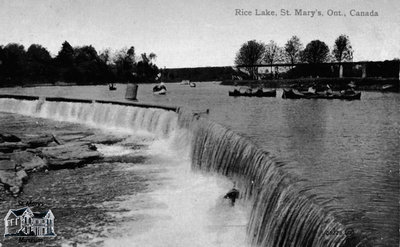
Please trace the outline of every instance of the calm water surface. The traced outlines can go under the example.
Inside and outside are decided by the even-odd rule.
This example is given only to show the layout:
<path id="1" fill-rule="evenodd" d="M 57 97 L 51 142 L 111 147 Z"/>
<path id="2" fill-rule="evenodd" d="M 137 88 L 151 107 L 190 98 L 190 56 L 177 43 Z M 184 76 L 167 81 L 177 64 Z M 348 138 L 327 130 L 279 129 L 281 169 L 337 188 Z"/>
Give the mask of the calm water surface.
<path id="1" fill-rule="evenodd" d="M 302 179 L 305 188 L 316 195 L 319 202 L 331 208 L 339 220 L 372 241 L 375 246 L 398 246 L 399 238 L 399 205 L 400 115 L 399 111 L 400 95 L 395 93 L 363 92 L 360 101 L 321 100 L 282 100 L 280 90 L 276 98 L 265 98 L 229 97 L 228 92 L 232 87 L 220 86 L 216 81 L 207 83 L 198 83 L 196 88 L 174 84 L 167 84 L 169 92 L 164 96 L 152 95 L 151 90 L 153 85 L 139 85 L 138 102 L 180 106 L 184 106 L 195 112 L 201 112 L 210 109 L 209 118 L 230 128 L 250 139 L 260 147 L 275 154 L 285 160 L 286 164 L 283 168 Z M 107 86 L 40 87 L 36 88 L 19 88 L 1 89 L 0 93 L 9 93 L 33 95 L 118 100 L 123 100 L 126 85 L 117 85 L 117 91 L 109 91 Z"/>

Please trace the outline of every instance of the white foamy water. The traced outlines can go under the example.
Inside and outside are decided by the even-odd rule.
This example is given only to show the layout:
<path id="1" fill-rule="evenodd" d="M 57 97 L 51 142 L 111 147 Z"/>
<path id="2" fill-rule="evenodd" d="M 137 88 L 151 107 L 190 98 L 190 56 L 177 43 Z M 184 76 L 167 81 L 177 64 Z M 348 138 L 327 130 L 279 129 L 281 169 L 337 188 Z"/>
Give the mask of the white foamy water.
<path id="1" fill-rule="evenodd" d="M 120 145 L 110 145 L 96 144 L 97 150 L 105 156 L 108 157 L 113 156 L 117 156 L 134 155 L 142 153 L 142 150 L 133 150 L 128 147 L 127 147 Z"/>
<path id="2" fill-rule="evenodd" d="M 153 142 L 147 151 L 151 158 L 150 162 L 153 168 L 158 167 L 166 170 L 159 176 L 163 176 L 163 185 L 152 191 L 125 198 L 118 206 L 125 209 L 135 208 L 123 214 L 113 215 L 120 218 L 137 216 L 137 221 L 125 222 L 119 232 L 104 241 L 106 246 L 214 246 L 246 246 L 246 236 L 247 216 L 245 206 L 238 203 L 233 207 L 221 197 L 232 187 L 232 183 L 224 178 L 191 172 L 189 157 L 182 154 L 184 145 L 177 145 L 177 136 L 170 139 Z"/>
<path id="3" fill-rule="evenodd" d="M 103 206 L 109 209 L 110 214 L 121 220 L 118 228 L 106 233 L 100 239 L 93 239 L 86 244 L 93 246 L 99 240 L 106 246 L 230 246 L 246 246 L 246 228 L 248 220 L 247 208 L 239 202 L 233 207 L 223 197 L 232 187 L 232 183 L 226 178 L 215 175 L 196 173 L 192 171 L 189 157 L 190 143 L 190 136 L 187 130 L 179 129 L 177 122 L 177 114 L 173 112 L 164 110 L 99 104 L 89 104 L 57 102 L 30 101 L 7 99 L 0 99 L 0 111 L 83 124 L 113 133 L 131 135 L 132 142 L 147 146 L 138 150 L 133 150 L 126 146 L 120 144 L 112 145 L 98 145 L 98 150 L 106 156 L 143 155 L 149 158 L 146 164 L 126 166 L 120 169 L 147 169 L 151 171 L 156 170 L 159 180 L 151 181 L 149 189 L 142 193 L 124 197 L 117 201 L 105 202 Z M 67 246 L 73 243 L 66 239 L 62 245 Z"/>

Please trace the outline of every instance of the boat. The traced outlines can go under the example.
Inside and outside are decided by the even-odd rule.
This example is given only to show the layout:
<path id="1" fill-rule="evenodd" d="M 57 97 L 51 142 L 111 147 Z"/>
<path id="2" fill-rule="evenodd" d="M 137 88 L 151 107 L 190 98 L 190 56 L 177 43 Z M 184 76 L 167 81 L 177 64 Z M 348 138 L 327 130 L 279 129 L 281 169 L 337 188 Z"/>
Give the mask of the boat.
<path id="1" fill-rule="evenodd" d="M 395 91 L 395 89 L 394 85 L 390 84 L 386 84 L 382 86 L 381 89 L 382 92 L 386 92 Z"/>
<path id="2" fill-rule="evenodd" d="M 361 97 L 361 92 L 347 93 L 334 93 L 330 94 L 322 93 L 313 93 L 305 91 L 299 91 L 295 89 L 283 89 L 283 91 L 282 98 L 287 99 L 331 99 L 352 100 L 359 100 Z"/>
<path id="3" fill-rule="evenodd" d="M 253 92 L 251 88 L 245 87 L 243 87 L 239 89 L 240 90 L 234 89 L 234 91 L 229 91 L 229 96 L 233 96 L 235 97 L 239 96 L 254 97 L 276 97 L 276 90 L 265 90 L 261 89 L 261 88 L 254 92 Z"/>
<path id="4" fill-rule="evenodd" d="M 109 83 L 109 90 L 112 91 L 117 89 L 114 84 L 115 83 L 111 83 L 110 85 Z"/>
<path id="5" fill-rule="evenodd" d="M 167 91 L 167 90 L 164 83 L 162 82 L 159 84 L 154 86 L 153 89 L 153 94 L 160 95 L 165 95 Z"/>
<path id="6" fill-rule="evenodd" d="M 190 83 L 190 81 L 188 80 L 182 80 L 180 84 L 181 85 L 189 85 Z"/>
<path id="7" fill-rule="evenodd" d="M 196 87 L 196 84 L 193 82 L 189 82 L 189 86 L 192 87 Z"/>
<path id="8" fill-rule="evenodd" d="M 153 94 L 158 95 L 165 95 L 167 91 L 164 89 L 160 89 L 162 90 L 154 91 L 153 90 Z"/>
<path id="9" fill-rule="evenodd" d="M 305 95 L 301 93 L 299 93 L 301 92 L 295 89 L 283 89 L 283 91 L 282 98 L 287 99 L 298 99 L 305 98 Z"/>

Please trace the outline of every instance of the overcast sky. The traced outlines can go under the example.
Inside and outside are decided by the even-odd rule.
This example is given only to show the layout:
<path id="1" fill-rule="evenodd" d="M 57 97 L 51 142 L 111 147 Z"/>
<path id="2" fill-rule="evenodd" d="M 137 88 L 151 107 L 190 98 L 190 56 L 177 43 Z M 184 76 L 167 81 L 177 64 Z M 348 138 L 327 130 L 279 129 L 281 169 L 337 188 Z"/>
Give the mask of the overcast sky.
<path id="1" fill-rule="evenodd" d="M 153 0 L 0 0 L 0 46 L 13 42 L 21 43 L 27 48 L 32 42 L 45 46 L 54 56 L 59 50 L 65 39 L 73 46 L 92 45 L 99 51 L 105 48 L 117 49 L 134 46 L 137 53 L 154 52 L 158 57 L 156 62 L 159 67 L 189 67 L 233 65 L 235 55 L 242 43 L 253 39 L 266 42 L 273 39 L 282 47 L 291 36 L 297 35 L 304 45 L 315 39 L 323 40 L 332 49 L 334 41 L 340 34 L 347 34 L 350 38 L 354 51 L 354 61 L 392 59 L 400 56 L 400 0 L 299 0 L 295 1 L 281 0 Z M 378 17 L 353 17 L 349 15 L 352 9 L 363 11 L 377 11 Z M 310 10 L 320 10 L 324 16 L 295 16 L 295 9 Z M 278 16 L 255 16 L 255 10 L 276 10 Z M 235 8 L 252 11 L 252 16 L 235 16 Z M 328 16 L 328 9 L 343 12 L 346 16 Z M 292 16 L 279 16 L 281 9 L 288 9 Z"/>

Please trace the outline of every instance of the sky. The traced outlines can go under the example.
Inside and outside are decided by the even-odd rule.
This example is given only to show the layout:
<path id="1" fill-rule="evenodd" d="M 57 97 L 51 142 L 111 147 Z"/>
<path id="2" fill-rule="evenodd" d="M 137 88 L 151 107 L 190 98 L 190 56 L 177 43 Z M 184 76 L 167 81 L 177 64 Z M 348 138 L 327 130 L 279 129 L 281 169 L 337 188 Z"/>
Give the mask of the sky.
<path id="1" fill-rule="evenodd" d="M 255 0 L 104 0 L 0 0 L 0 46 L 14 42 L 22 44 L 27 48 L 34 43 L 44 45 L 54 56 L 59 52 L 62 42 L 67 41 L 73 46 L 93 45 L 97 51 L 107 48 L 114 50 L 134 46 L 137 54 L 154 52 L 157 56 L 156 64 L 163 68 L 218 66 L 234 66 L 234 58 L 241 45 L 249 40 L 255 40 L 267 43 L 272 39 L 282 47 L 294 34 L 299 37 L 304 46 L 312 40 L 318 39 L 326 43 L 332 50 L 335 39 L 341 34 L 348 34 L 354 51 L 354 61 L 376 61 L 400 57 L 400 0 L 394 0 Z M 320 10 L 323 16 L 295 16 L 295 9 L 306 11 Z M 376 11 L 378 16 L 350 16 L 350 10 L 361 11 Z M 275 10 L 277 16 L 255 15 L 256 8 L 259 14 L 262 10 Z M 236 15 L 237 10 L 252 11 L 252 16 Z M 292 16 L 280 16 L 281 9 L 288 10 Z M 328 16 L 331 11 L 341 11 L 342 16 Z"/>

